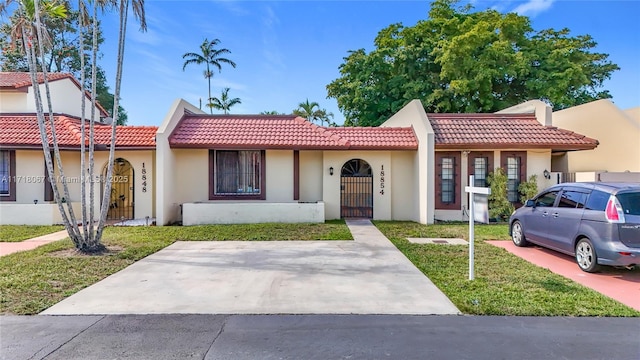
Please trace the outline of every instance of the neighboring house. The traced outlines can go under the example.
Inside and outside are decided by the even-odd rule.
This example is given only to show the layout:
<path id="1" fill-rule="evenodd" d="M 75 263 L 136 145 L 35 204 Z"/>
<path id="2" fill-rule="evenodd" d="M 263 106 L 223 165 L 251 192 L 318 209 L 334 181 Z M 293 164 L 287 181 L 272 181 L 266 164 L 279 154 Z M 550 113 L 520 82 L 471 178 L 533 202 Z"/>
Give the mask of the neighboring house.
<path id="1" fill-rule="evenodd" d="M 562 110 L 553 113 L 553 121 L 554 125 L 583 134 L 587 136 L 597 138 L 600 145 L 594 150 L 567 153 L 560 156 L 554 157 L 553 167 L 555 171 L 571 173 L 586 172 L 640 172 L 640 107 L 623 111 L 616 106 L 608 99 L 603 99 Z"/>
<path id="2" fill-rule="evenodd" d="M 532 175 L 537 175 L 538 189 L 551 184 L 543 175 L 551 169 L 553 153 L 595 149 L 598 142 L 594 139 L 552 126 L 549 118 L 550 110 L 545 106 L 526 106 L 493 114 L 426 114 L 419 100 L 414 100 L 385 122 L 381 127 L 414 127 L 419 141 L 419 147 L 415 161 L 418 190 L 416 194 L 421 223 L 429 223 L 435 220 L 462 220 L 467 216 L 468 200 L 463 188 L 468 185 L 470 174 L 475 176 L 475 186 L 486 186 L 486 176 L 498 167 L 503 168 L 508 178 L 508 196 L 510 201 L 519 206 L 518 186 Z"/>
<path id="3" fill-rule="evenodd" d="M 53 200 L 53 191 L 47 174 L 37 120 L 34 110 L 31 85 L 23 83 L 29 75 L 24 73 L 0 73 L 0 166 L 0 224 L 24 224 L 41 225 L 61 223 L 62 219 L 57 206 Z M 118 126 L 111 200 L 107 218 L 115 220 L 150 217 L 154 217 L 154 190 L 155 134 L 158 127 L 128 126 Z M 67 74 L 50 74 L 50 84 L 55 91 L 51 91 L 57 139 L 60 147 L 64 178 L 60 176 L 58 165 L 54 163 L 57 175 L 52 179 L 57 182 L 65 181 L 69 186 L 70 198 L 64 200 L 72 203 L 76 217 L 80 222 L 80 152 L 81 136 L 79 119 L 81 94 L 76 81 Z M 111 134 L 111 126 L 95 122 L 95 165 L 94 194 L 96 201 L 95 218 L 98 219 Z M 95 112 L 102 117 L 108 115 L 99 105 Z M 50 125 L 46 126 L 50 135 Z"/>
<path id="4" fill-rule="evenodd" d="M 0 113 L 5 114 L 9 113 L 18 114 L 25 114 L 36 113 L 36 106 L 33 87 L 31 81 L 30 73 L 20 72 L 0 72 Z M 49 83 L 50 91 L 54 112 L 68 115 L 76 117 L 81 117 L 81 109 L 80 105 L 82 93 L 79 82 L 70 73 L 49 73 L 47 78 Z M 48 113 L 43 73 L 38 73 L 37 78 L 39 83 L 43 101 L 44 111 Z M 109 116 L 106 110 L 98 103 L 94 111 L 97 121 Z M 91 115 L 91 103 L 90 94 L 86 93 L 86 99 L 85 118 L 88 119 Z"/>

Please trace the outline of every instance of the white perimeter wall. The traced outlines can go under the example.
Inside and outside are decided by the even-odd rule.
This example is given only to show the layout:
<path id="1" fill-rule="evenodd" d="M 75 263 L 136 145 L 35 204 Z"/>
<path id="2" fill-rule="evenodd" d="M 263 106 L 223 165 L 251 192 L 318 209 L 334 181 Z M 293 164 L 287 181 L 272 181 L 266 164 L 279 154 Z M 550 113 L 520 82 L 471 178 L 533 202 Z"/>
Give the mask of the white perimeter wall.
<path id="1" fill-rule="evenodd" d="M 215 224 L 262 223 L 280 222 L 289 223 L 320 223 L 324 222 L 324 205 L 322 202 L 314 203 L 271 203 L 249 201 L 245 202 L 218 202 L 196 203 L 183 203 L 183 225 L 188 226 L 192 225 Z"/>

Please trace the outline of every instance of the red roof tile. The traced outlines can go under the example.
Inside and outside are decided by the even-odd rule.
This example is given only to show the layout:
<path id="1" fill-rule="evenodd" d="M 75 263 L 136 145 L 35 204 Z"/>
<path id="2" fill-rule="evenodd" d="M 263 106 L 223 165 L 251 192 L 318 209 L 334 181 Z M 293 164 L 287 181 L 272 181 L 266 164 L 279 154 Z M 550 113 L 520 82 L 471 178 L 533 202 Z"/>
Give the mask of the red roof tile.
<path id="1" fill-rule="evenodd" d="M 541 148 L 557 150 L 583 150 L 595 148 L 598 144 L 597 140 L 566 130 L 540 124 L 536 119 L 534 114 L 427 114 L 428 118 L 435 133 L 435 147 L 441 149 L 454 149 L 466 148 L 470 149 L 509 148 Z"/>
<path id="2" fill-rule="evenodd" d="M 34 147 L 40 148 L 42 144 L 36 116 L 32 115 L 0 115 L 0 143 L 3 147 L 28 148 Z M 155 135 L 158 127 L 148 126 L 116 126 L 116 148 L 155 149 Z M 74 118 L 62 115 L 55 115 L 54 120 L 59 147 L 66 148 L 79 148 L 81 143 L 80 119 Z M 95 144 L 104 145 L 110 144 L 111 134 L 111 125 L 95 124 L 95 133 L 94 140 Z M 47 118 L 47 133 L 49 137 L 51 133 Z M 86 131 L 88 135 L 89 128 L 87 123 Z"/>
<path id="3" fill-rule="evenodd" d="M 418 143 L 413 128 L 373 127 L 333 127 L 327 129 L 332 132 L 349 141 L 351 150 L 362 149 L 403 149 L 414 150 L 418 148 Z"/>
<path id="4" fill-rule="evenodd" d="M 273 149 L 384 149 L 388 150 L 417 149 L 417 141 L 411 128 L 386 128 L 352 128 L 348 130 L 344 128 L 321 127 L 293 115 L 185 115 L 169 137 L 170 147 L 213 148 Z"/>
<path id="5" fill-rule="evenodd" d="M 4 87 L 19 88 L 31 85 L 31 80 L 30 73 L 26 72 L 0 72 L 0 87 Z M 61 80 L 59 79 L 69 78 L 75 80 L 74 76 L 69 73 L 48 73 L 47 79 L 50 81 Z M 43 73 L 37 73 L 37 79 L 39 83 L 44 83 L 44 77 Z"/>

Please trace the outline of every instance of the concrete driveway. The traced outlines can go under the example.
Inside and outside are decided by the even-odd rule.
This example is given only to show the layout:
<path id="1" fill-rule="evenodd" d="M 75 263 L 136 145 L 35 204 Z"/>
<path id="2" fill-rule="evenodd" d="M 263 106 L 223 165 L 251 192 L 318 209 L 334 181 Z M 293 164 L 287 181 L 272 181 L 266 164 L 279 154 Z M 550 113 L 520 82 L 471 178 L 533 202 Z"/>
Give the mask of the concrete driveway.
<path id="1" fill-rule="evenodd" d="M 81 291 L 46 310 L 42 314 L 54 315 L 85 314 L 157 314 L 180 313 L 203 314 L 459 314 L 459 309 L 425 276 L 376 228 L 367 220 L 354 220 L 347 223 L 356 241 L 282 241 L 260 242 L 238 241 L 214 242 L 177 242 L 166 248 Z"/>
<path id="2" fill-rule="evenodd" d="M 459 314 L 459 309 L 425 276 L 368 220 L 351 220 L 347 223 L 356 241 L 270 241 L 266 242 L 236 241 L 177 242 L 160 251 L 85 289 L 42 312 L 48 315 L 92 314 L 170 314 L 177 313 L 200 314 Z"/>

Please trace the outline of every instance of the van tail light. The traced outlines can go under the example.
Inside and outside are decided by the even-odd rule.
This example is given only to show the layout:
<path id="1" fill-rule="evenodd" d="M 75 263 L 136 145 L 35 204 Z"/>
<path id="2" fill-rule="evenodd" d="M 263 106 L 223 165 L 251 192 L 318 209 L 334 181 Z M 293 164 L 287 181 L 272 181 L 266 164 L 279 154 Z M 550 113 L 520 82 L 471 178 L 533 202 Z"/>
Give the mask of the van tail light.
<path id="1" fill-rule="evenodd" d="M 608 221 L 612 223 L 624 223 L 625 221 L 624 215 L 622 207 L 616 197 L 612 195 L 609 199 L 606 206 L 605 214 Z"/>

